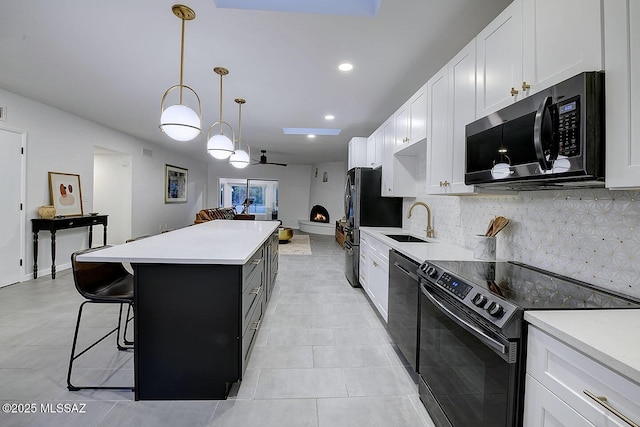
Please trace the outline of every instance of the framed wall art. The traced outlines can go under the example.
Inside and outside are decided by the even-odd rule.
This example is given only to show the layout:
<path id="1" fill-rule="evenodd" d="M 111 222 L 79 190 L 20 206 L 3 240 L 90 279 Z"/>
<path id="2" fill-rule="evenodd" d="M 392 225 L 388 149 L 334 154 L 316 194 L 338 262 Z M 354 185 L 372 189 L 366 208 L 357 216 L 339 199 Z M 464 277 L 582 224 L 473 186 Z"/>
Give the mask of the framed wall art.
<path id="1" fill-rule="evenodd" d="M 187 198 L 188 170 L 183 168 L 167 164 L 165 164 L 164 203 L 187 203 Z"/>
<path id="2" fill-rule="evenodd" d="M 53 172 L 48 172 L 50 195 L 50 202 L 55 208 L 56 216 L 83 216 L 82 195 L 80 181 L 80 176 L 76 174 Z"/>

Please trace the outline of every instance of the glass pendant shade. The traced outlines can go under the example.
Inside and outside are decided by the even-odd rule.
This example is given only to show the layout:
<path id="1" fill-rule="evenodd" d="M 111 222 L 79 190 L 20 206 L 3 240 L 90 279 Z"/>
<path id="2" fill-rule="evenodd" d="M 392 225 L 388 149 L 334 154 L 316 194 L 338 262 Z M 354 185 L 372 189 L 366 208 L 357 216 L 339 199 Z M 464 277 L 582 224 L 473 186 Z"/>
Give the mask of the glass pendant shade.
<path id="1" fill-rule="evenodd" d="M 237 150 L 229 157 L 229 163 L 237 168 L 244 168 L 249 165 L 250 161 L 249 155 L 246 151 L 242 150 Z"/>
<path id="2" fill-rule="evenodd" d="M 217 159 L 228 159 L 233 153 L 235 149 L 234 140 L 235 142 L 235 133 L 230 125 L 222 120 L 222 80 L 223 76 L 229 74 L 228 68 L 220 67 L 215 67 L 213 71 L 220 76 L 220 117 L 219 121 L 212 124 L 207 133 L 207 150 L 211 156 Z M 223 132 L 223 125 L 225 125 L 232 131 L 232 139 L 228 138 Z M 219 132 L 211 136 L 211 131 L 217 124 L 219 127 Z"/>
<path id="3" fill-rule="evenodd" d="M 209 138 L 207 145 L 207 149 L 210 155 L 217 159 L 227 159 L 233 154 L 234 150 L 234 144 L 228 137 L 223 134 L 216 134 Z"/>
<path id="4" fill-rule="evenodd" d="M 163 132 L 173 139 L 179 141 L 189 141 L 193 139 L 201 133 L 200 124 L 200 118 L 198 114 L 188 106 L 177 104 L 168 107 L 162 112 L 160 128 Z"/>

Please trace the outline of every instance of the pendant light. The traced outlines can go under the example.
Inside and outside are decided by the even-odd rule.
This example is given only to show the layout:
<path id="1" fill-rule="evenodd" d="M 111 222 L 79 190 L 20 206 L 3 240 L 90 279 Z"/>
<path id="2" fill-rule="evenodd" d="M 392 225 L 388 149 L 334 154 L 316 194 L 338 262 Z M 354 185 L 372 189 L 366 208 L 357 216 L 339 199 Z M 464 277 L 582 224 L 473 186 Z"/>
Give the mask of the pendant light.
<path id="1" fill-rule="evenodd" d="M 237 168 L 244 168 L 249 165 L 250 161 L 250 148 L 248 144 L 246 144 L 248 152 L 242 149 L 241 150 L 242 138 L 241 111 L 243 103 L 246 103 L 246 100 L 241 98 L 237 98 L 233 101 L 238 104 L 239 110 L 238 128 L 239 132 L 237 141 L 238 147 L 230 157 L 228 162 L 233 166 Z"/>
<path id="2" fill-rule="evenodd" d="M 235 140 L 233 129 L 230 125 L 222 120 L 222 80 L 223 76 L 229 74 L 228 69 L 221 67 L 215 67 L 214 72 L 220 76 L 220 117 L 219 121 L 212 124 L 209 128 L 207 135 L 207 149 L 210 155 L 217 159 L 226 159 L 230 157 L 234 151 L 234 145 L 233 140 Z M 223 132 L 223 125 L 228 126 L 232 132 L 232 139 L 229 139 Z M 219 134 L 215 134 L 211 137 L 211 131 L 217 124 L 220 129 Z"/>
<path id="3" fill-rule="evenodd" d="M 180 64 L 180 77 L 179 84 L 171 87 L 164 93 L 161 103 L 161 107 L 160 130 L 176 141 L 189 141 L 193 139 L 201 133 L 201 121 L 202 113 L 200 99 L 193 89 L 183 84 L 184 35 L 185 21 L 189 21 L 195 19 L 195 12 L 190 8 L 183 5 L 177 4 L 172 6 L 172 10 L 175 16 L 181 19 L 182 23 L 181 51 Z M 183 104 L 183 94 L 184 90 L 191 91 L 197 100 L 197 114 L 193 109 L 188 106 Z M 179 95 L 179 103 L 165 108 L 165 102 L 167 97 L 174 89 L 178 89 Z"/>

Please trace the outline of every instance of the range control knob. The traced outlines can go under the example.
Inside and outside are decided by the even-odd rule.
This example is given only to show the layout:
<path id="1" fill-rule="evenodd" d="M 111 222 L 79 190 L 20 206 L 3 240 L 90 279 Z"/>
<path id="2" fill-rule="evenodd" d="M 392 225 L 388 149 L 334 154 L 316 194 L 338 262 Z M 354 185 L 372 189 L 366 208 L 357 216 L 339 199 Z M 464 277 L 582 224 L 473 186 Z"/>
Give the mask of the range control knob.
<path id="1" fill-rule="evenodd" d="M 438 273 L 436 268 L 432 266 L 428 266 L 425 272 L 429 277 L 434 278 L 436 277 Z"/>
<path id="2" fill-rule="evenodd" d="M 482 308 L 483 307 L 484 307 L 488 300 L 487 300 L 486 296 L 485 296 L 480 293 L 478 293 L 473 297 L 472 302 L 475 306 Z"/>
<path id="3" fill-rule="evenodd" d="M 497 318 L 501 317 L 504 313 L 504 310 L 502 306 L 494 302 L 491 302 L 487 308 L 487 312 L 492 316 Z"/>

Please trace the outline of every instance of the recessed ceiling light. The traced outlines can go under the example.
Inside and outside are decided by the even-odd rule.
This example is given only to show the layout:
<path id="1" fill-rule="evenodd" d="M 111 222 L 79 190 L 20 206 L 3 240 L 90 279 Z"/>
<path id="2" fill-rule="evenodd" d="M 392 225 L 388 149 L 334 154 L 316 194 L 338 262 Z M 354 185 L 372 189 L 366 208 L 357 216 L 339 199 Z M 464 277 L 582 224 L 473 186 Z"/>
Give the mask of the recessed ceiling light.
<path id="1" fill-rule="evenodd" d="M 309 134 L 308 136 L 307 134 L 308 138 L 312 139 L 316 137 L 317 136 L 313 134 Z"/>
<path id="2" fill-rule="evenodd" d="M 325 120 L 334 120 L 335 118 L 335 116 L 333 115 L 327 115 L 323 118 L 325 118 Z"/>
<path id="3" fill-rule="evenodd" d="M 350 71 L 353 69 L 353 65 L 349 63 L 344 63 L 340 64 L 339 67 L 338 67 L 340 71 L 344 71 L 345 72 Z"/>

